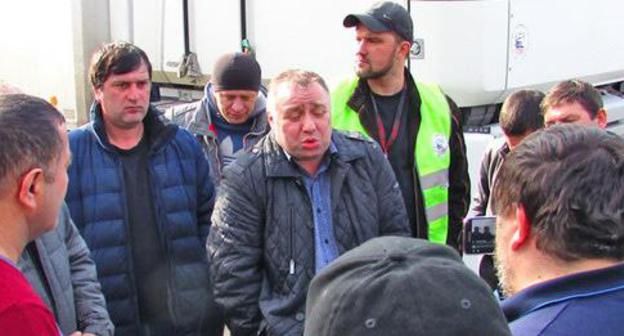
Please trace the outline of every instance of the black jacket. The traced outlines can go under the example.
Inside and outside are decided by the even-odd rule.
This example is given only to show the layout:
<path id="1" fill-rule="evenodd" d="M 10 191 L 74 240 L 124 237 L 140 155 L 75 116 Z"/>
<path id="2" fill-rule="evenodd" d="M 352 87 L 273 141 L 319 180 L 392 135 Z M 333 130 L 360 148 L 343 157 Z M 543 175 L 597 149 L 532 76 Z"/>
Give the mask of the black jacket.
<path id="1" fill-rule="evenodd" d="M 314 225 L 311 203 L 305 188 L 301 171 L 289 160 L 270 133 L 253 148 L 226 168 L 219 190 L 212 219 L 213 226 L 207 242 L 216 299 L 225 309 L 226 319 L 233 336 L 254 335 L 263 327 L 268 335 L 301 335 L 303 330 L 306 295 L 309 283 L 315 274 L 315 254 Z M 385 235 L 411 235 L 399 188 L 390 165 L 374 142 L 362 139 L 359 134 L 349 135 L 334 131 L 332 138 L 338 152 L 331 155 L 328 173 L 331 180 L 332 221 L 335 236 L 340 254 L 374 237 Z"/>
<path id="2" fill-rule="evenodd" d="M 459 241 L 462 225 L 462 221 L 468 210 L 470 199 L 470 183 L 464 138 L 461 124 L 460 111 L 455 103 L 447 97 L 452 115 L 452 123 L 451 136 L 449 145 L 451 158 L 449 173 L 449 230 L 447 238 L 447 244 L 459 250 Z M 360 79 L 357 87 L 347 103 L 351 109 L 358 112 L 363 127 L 373 139 L 378 140 L 379 136 L 376 121 L 371 106 L 370 89 L 365 80 Z M 408 113 L 408 133 L 410 142 L 415 144 L 420 124 L 420 110 L 421 100 L 412 77 L 406 68 L 405 73 L 408 92 L 409 111 L 415 111 L 419 113 Z M 414 170 L 412 176 L 414 187 L 414 204 L 416 215 L 416 223 L 411 223 L 412 230 L 415 237 L 427 239 L 428 229 L 422 193 L 416 170 Z M 413 150 L 407 159 L 413 167 L 415 158 Z M 397 181 L 403 185 L 410 181 Z M 404 163 L 391 162 L 392 166 Z"/>

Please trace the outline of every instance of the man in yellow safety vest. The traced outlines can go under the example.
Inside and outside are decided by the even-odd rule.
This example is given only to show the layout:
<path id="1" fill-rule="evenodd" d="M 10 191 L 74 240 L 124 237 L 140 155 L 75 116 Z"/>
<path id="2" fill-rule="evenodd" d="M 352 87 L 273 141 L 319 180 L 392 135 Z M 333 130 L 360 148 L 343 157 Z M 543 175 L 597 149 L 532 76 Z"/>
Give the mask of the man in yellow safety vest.
<path id="1" fill-rule="evenodd" d="M 401 6 L 393 2 L 383 2 L 375 5 L 363 14 L 352 14 L 345 17 L 343 23 L 344 27 L 355 27 L 358 46 L 356 69 L 357 77 L 342 82 L 332 93 L 332 126 L 338 129 L 357 131 L 376 140 L 381 146 L 392 166 L 401 188 L 414 236 L 459 248 L 459 239 L 463 218 L 467 212 L 470 196 L 470 188 L 464 142 L 458 109 L 454 102 L 443 93 L 438 86 L 415 82 L 405 65 L 413 39 L 413 24 L 409 13 Z"/>

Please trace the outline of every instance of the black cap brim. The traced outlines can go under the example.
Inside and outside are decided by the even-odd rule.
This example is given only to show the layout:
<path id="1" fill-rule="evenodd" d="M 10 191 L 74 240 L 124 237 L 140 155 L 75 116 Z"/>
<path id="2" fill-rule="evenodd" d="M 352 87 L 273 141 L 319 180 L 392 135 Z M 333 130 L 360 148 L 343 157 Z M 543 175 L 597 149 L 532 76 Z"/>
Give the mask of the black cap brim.
<path id="1" fill-rule="evenodd" d="M 343 21 L 343 26 L 347 28 L 353 27 L 360 23 L 373 32 L 384 32 L 391 31 L 391 29 L 385 25 L 379 20 L 369 15 L 365 14 L 351 14 L 347 15 Z"/>

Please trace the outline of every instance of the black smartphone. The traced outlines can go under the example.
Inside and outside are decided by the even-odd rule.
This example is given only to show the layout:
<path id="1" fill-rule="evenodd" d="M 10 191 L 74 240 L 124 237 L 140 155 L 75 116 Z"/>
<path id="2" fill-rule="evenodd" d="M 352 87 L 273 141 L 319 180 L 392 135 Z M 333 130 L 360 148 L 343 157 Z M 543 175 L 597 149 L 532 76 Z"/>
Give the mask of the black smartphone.
<path id="1" fill-rule="evenodd" d="M 464 226 L 463 237 L 464 252 L 467 254 L 490 254 L 494 252 L 495 240 L 496 216 L 478 216 L 467 220 Z"/>

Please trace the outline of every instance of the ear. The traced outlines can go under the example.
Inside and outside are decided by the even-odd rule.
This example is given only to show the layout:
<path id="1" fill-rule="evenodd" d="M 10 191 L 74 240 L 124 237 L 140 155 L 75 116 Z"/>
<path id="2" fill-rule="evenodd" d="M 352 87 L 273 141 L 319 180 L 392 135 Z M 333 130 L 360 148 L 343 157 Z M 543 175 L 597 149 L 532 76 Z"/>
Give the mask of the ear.
<path id="1" fill-rule="evenodd" d="M 606 109 L 602 108 L 600 108 L 597 112 L 596 116 L 596 120 L 598 124 L 599 127 L 604 129 L 607 125 L 607 113 Z"/>
<path id="2" fill-rule="evenodd" d="M 516 251 L 523 247 L 529 240 L 531 233 L 531 225 L 530 221 L 527 216 L 526 211 L 523 205 L 519 204 L 516 208 L 516 224 L 517 222 L 516 230 L 513 235 L 511 239 L 511 246 L 512 250 Z"/>
<path id="3" fill-rule="evenodd" d="M 274 120 L 273 116 L 274 112 L 272 111 L 267 111 L 267 119 L 270 127 L 273 128 L 274 128 Z"/>
<path id="4" fill-rule="evenodd" d="M 24 174 L 20 181 L 18 185 L 18 203 L 27 208 L 28 209 L 32 209 L 37 208 L 38 200 L 43 191 L 44 177 L 44 171 L 40 168 L 34 168 Z"/>
<path id="5" fill-rule="evenodd" d="M 94 96 L 94 98 L 97 102 L 101 103 L 101 102 L 103 98 L 103 91 L 101 87 L 101 86 L 99 87 L 92 87 L 92 91 Z"/>
<path id="6" fill-rule="evenodd" d="M 407 59 L 409 56 L 409 55 L 411 48 L 411 41 L 401 41 L 400 45 L 399 46 L 399 53 Z"/>

